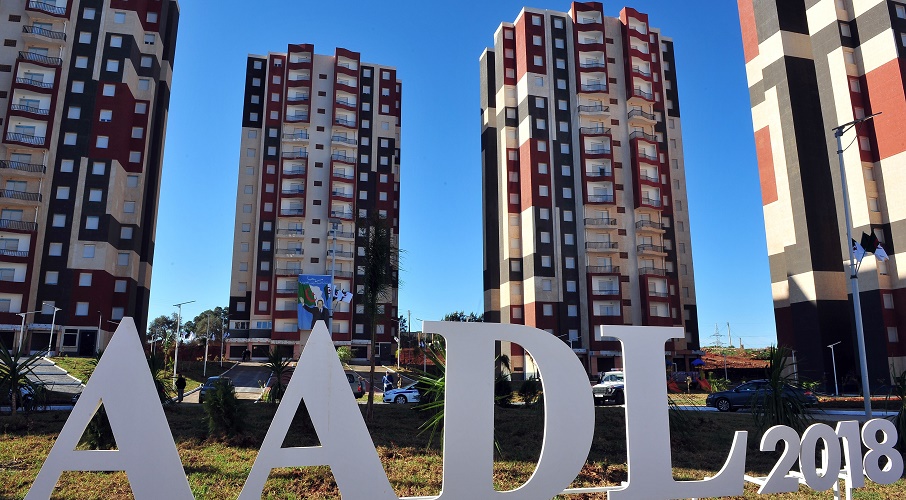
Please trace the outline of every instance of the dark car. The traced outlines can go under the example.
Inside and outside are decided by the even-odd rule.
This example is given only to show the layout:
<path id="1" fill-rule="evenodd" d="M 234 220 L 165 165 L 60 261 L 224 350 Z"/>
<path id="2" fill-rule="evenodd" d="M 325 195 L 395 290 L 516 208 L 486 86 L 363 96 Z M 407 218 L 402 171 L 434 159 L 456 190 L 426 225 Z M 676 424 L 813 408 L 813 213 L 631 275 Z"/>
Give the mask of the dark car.
<path id="1" fill-rule="evenodd" d="M 751 408 L 753 404 L 770 396 L 773 390 L 767 380 L 756 380 L 742 384 L 731 390 L 717 392 L 707 395 L 706 406 L 717 408 L 720 412 L 734 411 L 741 408 Z M 795 399 L 805 406 L 816 406 L 818 401 L 816 396 L 812 392 L 784 384 L 782 392 L 782 399 Z"/>
<path id="2" fill-rule="evenodd" d="M 227 384 L 230 389 L 234 390 L 232 381 L 229 377 L 219 376 L 212 376 L 214 377 L 209 377 L 199 391 L 199 404 L 204 402 L 205 395 L 208 391 L 212 391 L 219 383 Z"/>
<path id="3" fill-rule="evenodd" d="M 347 380 L 351 388 L 356 399 L 361 398 L 365 393 L 365 384 L 358 375 L 348 371 L 344 373 L 346 373 Z"/>

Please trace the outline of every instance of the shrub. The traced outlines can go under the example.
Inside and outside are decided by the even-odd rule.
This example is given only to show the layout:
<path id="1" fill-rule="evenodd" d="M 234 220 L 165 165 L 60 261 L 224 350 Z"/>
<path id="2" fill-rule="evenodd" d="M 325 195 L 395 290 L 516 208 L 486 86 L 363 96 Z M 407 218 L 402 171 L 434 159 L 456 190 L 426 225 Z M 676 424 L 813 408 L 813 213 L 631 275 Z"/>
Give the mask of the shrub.
<path id="1" fill-rule="evenodd" d="M 780 347 L 771 350 L 767 381 L 768 390 L 758 392 L 752 399 L 752 413 L 760 436 L 771 427 L 777 425 L 784 425 L 792 428 L 801 435 L 812 422 L 812 417 L 806 410 L 806 403 L 785 390 L 786 386 L 795 387 L 799 386 L 792 375 L 795 367 L 789 363 L 791 352 L 789 348 Z"/>
<path id="2" fill-rule="evenodd" d="M 80 441 L 81 444 L 92 450 L 111 450 L 116 448 L 114 435 L 104 408 L 101 406 L 87 426 L 85 432 Z"/>
<path id="3" fill-rule="evenodd" d="M 225 381 L 216 383 L 212 390 L 207 391 L 204 403 L 204 408 L 207 419 L 209 436 L 215 436 L 224 437 L 240 433 L 243 429 L 243 413 L 233 388 Z"/>
<path id="4" fill-rule="evenodd" d="M 541 381 L 536 375 L 524 381 L 519 390 L 519 394 L 524 403 L 529 406 L 533 405 L 540 400 L 543 394 L 543 389 Z"/>

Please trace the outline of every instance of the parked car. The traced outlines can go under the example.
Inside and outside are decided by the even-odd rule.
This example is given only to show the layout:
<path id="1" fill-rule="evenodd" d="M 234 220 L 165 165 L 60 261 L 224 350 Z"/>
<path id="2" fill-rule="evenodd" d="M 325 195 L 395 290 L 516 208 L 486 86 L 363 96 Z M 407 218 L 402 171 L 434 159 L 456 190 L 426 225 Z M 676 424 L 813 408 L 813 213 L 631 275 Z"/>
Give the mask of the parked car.
<path id="1" fill-rule="evenodd" d="M 231 391 L 235 391 L 232 380 L 228 377 L 222 376 L 214 376 L 208 378 L 200 389 L 199 392 L 199 404 L 204 402 L 205 395 L 208 391 L 212 391 L 216 386 L 218 384 L 222 383 L 227 384 Z"/>
<path id="2" fill-rule="evenodd" d="M 420 402 L 421 398 L 420 391 L 414 386 L 417 384 L 411 384 L 407 386 L 399 389 L 393 389 L 388 391 L 383 394 L 383 402 L 400 404 Z"/>
<path id="3" fill-rule="evenodd" d="M 360 398 L 364 395 L 366 391 L 364 382 L 357 375 L 352 372 L 345 372 L 349 384 L 356 399 Z"/>
<path id="4" fill-rule="evenodd" d="M 625 401 L 624 386 L 624 372 L 615 370 L 604 373 L 600 378 L 599 383 L 592 387 L 595 405 L 601 405 L 607 402 L 611 402 L 622 405 Z"/>
<path id="5" fill-rule="evenodd" d="M 755 380 L 740 385 L 733 389 L 709 394 L 706 399 L 706 406 L 717 408 L 721 412 L 735 411 L 736 409 L 753 407 L 753 403 L 769 396 L 772 391 L 768 380 Z M 781 396 L 783 399 L 794 398 L 806 406 L 815 406 L 818 402 L 817 397 L 810 391 L 788 385 L 784 385 Z"/>

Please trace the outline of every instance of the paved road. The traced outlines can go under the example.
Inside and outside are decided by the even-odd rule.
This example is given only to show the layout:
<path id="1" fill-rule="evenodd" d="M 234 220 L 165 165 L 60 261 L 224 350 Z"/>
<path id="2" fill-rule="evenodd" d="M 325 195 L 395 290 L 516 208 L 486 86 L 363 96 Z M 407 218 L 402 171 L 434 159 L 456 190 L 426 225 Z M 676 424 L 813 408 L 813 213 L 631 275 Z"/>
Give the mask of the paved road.
<path id="1" fill-rule="evenodd" d="M 263 385 L 267 382 L 270 374 L 270 370 L 264 367 L 260 363 L 250 362 L 243 362 L 238 364 L 223 374 L 232 379 L 238 399 L 257 400 L 261 394 Z M 184 403 L 198 403 L 199 395 L 198 390 L 185 396 Z"/>
<path id="2" fill-rule="evenodd" d="M 83 387 L 82 382 L 71 376 L 64 370 L 45 358 L 40 358 L 36 364 L 32 373 L 29 377 L 30 379 L 45 385 L 48 389 L 55 391 L 75 394 L 80 393 Z"/>

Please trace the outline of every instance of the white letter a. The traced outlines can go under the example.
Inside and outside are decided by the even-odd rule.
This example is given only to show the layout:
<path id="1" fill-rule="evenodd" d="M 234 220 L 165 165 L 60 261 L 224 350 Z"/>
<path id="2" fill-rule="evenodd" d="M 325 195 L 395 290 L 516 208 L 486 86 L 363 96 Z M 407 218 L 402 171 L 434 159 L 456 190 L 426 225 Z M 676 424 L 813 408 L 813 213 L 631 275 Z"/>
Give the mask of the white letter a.
<path id="1" fill-rule="evenodd" d="M 26 500 L 49 499 L 63 471 L 125 471 L 136 499 L 193 499 L 192 494 L 156 390 L 133 319 L 127 317 L 122 320 L 55 443 L 37 478 L 26 496 Z M 119 450 L 74 451 L 88 424 L 99 408 L 102 400 Z"/>

